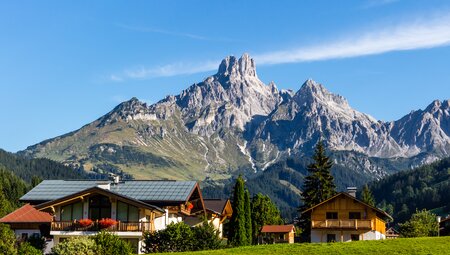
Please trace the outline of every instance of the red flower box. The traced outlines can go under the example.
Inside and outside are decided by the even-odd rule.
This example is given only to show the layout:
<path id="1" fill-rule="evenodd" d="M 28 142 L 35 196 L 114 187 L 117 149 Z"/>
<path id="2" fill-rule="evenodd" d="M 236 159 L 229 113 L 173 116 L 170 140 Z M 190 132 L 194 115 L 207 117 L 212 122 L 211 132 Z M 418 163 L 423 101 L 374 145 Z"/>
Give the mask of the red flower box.
<path id="1" fill-rule="evenodd" d="M 118 222 L 112 219 L 108 218 L 104 219 L 102 219 L 98 221 L 98 223 L 99 227 L 103 229 L 104 228 L 108 228 L 112 226 L 115 226 Z"/>
<path id="2" fill-rule="evenodd" d="M 88 227 L 92 225 L 93 221 L 90 219 L 81 219 L 77 221 L 77 225 L 80 227 Z"/>

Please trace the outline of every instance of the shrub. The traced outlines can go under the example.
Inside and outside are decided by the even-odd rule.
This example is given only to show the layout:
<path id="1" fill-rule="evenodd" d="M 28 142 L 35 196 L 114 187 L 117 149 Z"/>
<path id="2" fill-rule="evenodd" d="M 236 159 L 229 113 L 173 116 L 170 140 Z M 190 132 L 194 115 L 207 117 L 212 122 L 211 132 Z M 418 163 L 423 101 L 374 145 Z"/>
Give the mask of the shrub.
<path id="1" fill-rule="evenodd" d="M 400 225 L 400 232 L 403 237 L 417 237 L 436 236 L 438 233 L 438 223 L 435 215 L 429 211 L 425 210 L 420 211 L 416 210 L 416 213 L 412 215 L 410 220 Z"/>
<path id="2" fill-rule="evenodd" d="M 42 250 L 40 250 L 34 247 L 28 242 L 23 242 L 19 244 L 18 250 L 18 254 L 21 255 L 41 255 L 43 254 Z"/>
<path id="3" fill-rule="evenodd" d="M 132 254 L 133 250 L 130 244 L 126 241 L 120 238 L 116 235 L 109 233 L 105 231 L 101 231 L 101 232 L 91 238 L 94 240 L 96 246 L 95 249 L 96 254 L 107 255 L 125 255 Z"/>
<path id="4" fill-rule="evenodd" d="M 114 220 L 109 218 L 104 218 L 106 219 L 101 219 L 98 223 L 100 228 L 102 229 L 107 228 L 113 226 L 117 224 L 117 221 Z"/>
<path id="5" fill-rule="evenodd" d="M 17 254 L 17 251 L 15 247 L 16 238 L 14 233 L 7 225 L 0 223 L 0 254 L 11 255 Z"/>
<path id="6" fill-rule="evenodd" d="M 144 244 L 145 242 L 144 250 L 146 253 L 163 252 L 176 252 L 185 251 L 204 250 L 217 249 L 221 247 L 221 242 L 218 231 L 214 229 L 213 225 L 206 222 L 203 223 L 199 226 L 192 228 L 182 222 L 174 224 L 174 223 L 169 224 L 166 229 L 155 232 L 144 232 Z"/>
<path id="7" fill-rule="evenodd" d="M 28 239 L 27 241 L 30 245 L 39 250 L 42 251 L 44 250 L 46 246 L 46 242 L 44 237 L 37 235 L 31 235 Z"/>
<path id="8" fill-rule="evenodd" d="M 159 252 L 168 252 L 189 251 L 193 250 L 193 232 L 189 226 L 182 222 L 174 224 L 174 223 L 169 224 L 166 229 L 155 232 L 148 232 L 144 233 L 144 241 L 145 245 L 144 249 L 146 253 Z"/>
<path id="9" fill-rule="evenodd" d="M 52 248 L 52 253 L 55 255 L 95 255 L 94 250 L 95 252 L 96 245 L 93 239 L 88 237 L 82 236 L 84 237 L 75 237 L 71 238 L 66 241 L 58 243 L 57 245 Z"/>
<path id="10" fill-rule="evenodd" d="M 193 242 L 193 246 L 194 250 L 210 250 L 217 249 L 221 248 L 222 244 L 222 241 L 219 236 L 219 231 L 215 229 L 212 223 L 207 223 L 209 222 L 205 221 L 199 226 L 197 226 L 193 228 L 193 235 L 194 237 Z"/>

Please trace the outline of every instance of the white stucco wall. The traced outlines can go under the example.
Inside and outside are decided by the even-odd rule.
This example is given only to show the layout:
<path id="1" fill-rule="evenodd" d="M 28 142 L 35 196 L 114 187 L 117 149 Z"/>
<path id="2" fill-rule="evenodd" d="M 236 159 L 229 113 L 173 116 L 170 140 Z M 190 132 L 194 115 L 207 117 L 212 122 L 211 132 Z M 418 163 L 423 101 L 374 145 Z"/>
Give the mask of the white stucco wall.
<path id="1" fill-rule="evenodd" d="M 369 231 L 365 232 L 353 231 L 343 231 L 342 235 L 343 239 L 343 242 L 347 242 L 351 241 L 351 235 L 354 234 L 358 234 L 359 236 L 359 240 L 378 240 L 385 239 L 385 235 L 384 235 L 377 231 Z M 327 234 L 335 234 L 336 236 L 336 242 L 340 242 L 341 240 L 341 231 L 319 230 L 312 230 L 311 233 L 311 243 L 327 242 Z"/>
<path id="2" fill-rule="evenodd" d="M 219 230 L 219 237 L 222 238 L 223 236 L 223 224 L 220 223 L 220 218 L 216 217 L 208 221 L 211 223 L 212 223 L 215 229 Z"/>
<path id="3" fill-rule="evenodd" d="M 29 234 L 28 235 L 28 237 L 30 237 L 34 234 L 38 234 L 40 237 L 40 230 L 38 229 L 18 229 L 14 230 L 16 237 L 16 238 L 20 239 L 21 238 L 23 233 Z"/>

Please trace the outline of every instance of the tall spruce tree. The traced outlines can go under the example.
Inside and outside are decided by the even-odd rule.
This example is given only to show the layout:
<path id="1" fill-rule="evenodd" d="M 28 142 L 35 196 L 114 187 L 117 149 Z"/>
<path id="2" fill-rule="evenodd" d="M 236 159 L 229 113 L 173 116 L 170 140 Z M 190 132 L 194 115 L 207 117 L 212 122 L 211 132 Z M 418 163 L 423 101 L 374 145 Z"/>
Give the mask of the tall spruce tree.
<path id="1" fill-rule="evenodd" d="M 245 186 L 244 181 L 241 175 L 237 178 L 234 189 L 232 200 L 232 205 L 233 213 L 230 222 L 229 237 L 229 241 L 232 246 L 242 246 L 247 244 L 246 216 L 245 207 Z"/>
<path id="2" fill-rule="evenodd" d="M 252 243 L 252 225 L 251 208 L 250 193 L 247 188 L 245 191 L 245 210 L 246 222 L 245 221 L 246 228 L 247 240 L 247 245 L 251 245 Z"/>
<path id="3" fill-rule="evenodd" d="M 376 205 L 375 199 L 372 193 L 367 184 L 365 185 L 364 186 L 361 195 L 361 200 L 367 204 L 372 205 L 370 206 L 375 206 L 375 203 Z"/>
<path id="4" fill-rule="evenodd" d="M 303 204 L 299 211 L 303 211 L 331 197 L 336 194 L 336 187 L 334 183 L 334 178 L 331 173 L 332 162 L 328 156 L 326 156 L 325 149 L 323 142 L 320 139 L 316 146 L 314 156 L 311 158 L 315 161 L 307 166 L 308 176 L 305 177 L 301 197 Z M 299 224 L 303 231 L 303 238 L 309 240 L 310 236 L 310 214 L 301 214 Z"/>
<path id="5" fill-rule="evenodd" d="M 333 164 L 329 157 L 326 156 L 325 152 L 325 148 L 323 143 L 321 140 L 317 143 L 313 157 L 314 162 L 308 165 L 307 168 L 309 175 L 305 177 L 302 194 L 303 208 L 307 209 L 327 199 L 336 194 L 336 187 L 334 183 L 334 178 L 331 173 L 331 169 Z"/>

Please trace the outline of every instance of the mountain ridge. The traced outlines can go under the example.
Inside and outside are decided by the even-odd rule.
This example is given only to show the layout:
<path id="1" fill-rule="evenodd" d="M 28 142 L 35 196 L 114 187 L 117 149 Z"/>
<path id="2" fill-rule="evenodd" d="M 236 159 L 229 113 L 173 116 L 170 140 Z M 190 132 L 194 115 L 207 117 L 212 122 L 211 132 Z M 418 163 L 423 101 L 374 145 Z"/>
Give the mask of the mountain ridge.
<path id="1" fill-rule="evenodd" d="M 323 139 L 331 152 L 343 152 L 334 164 L 347 166 L 353 171 L 363 171 L 372 179 L 380 178 L 398 168 L 392 165 L 374 166 L 375 162 L 389 162 L 396 158 L 410 159 L 409 168 L 447 156 L 450 151 L 450 129 L 449 100 L 435 101 L 423 110 L 416 110 L 396 121 L 384 122 L 353 109 L 344 97 L 330 92 L 321 84 L 309 79 L 296 92 L 278 89 L 274 83 L 264 84 L 257 75 L 255 62 L 247 53 L 240 58 L 230 56 L 225 58 L 219 66 L 217 73 L 206 78 L 201 82 L 193 84 L 175 96 L 169 96 L 150 106 L 134 98 L 120 104 L 107 114 L 75 131 L 31 146 L 18 153 L 31 157 L 46 157 L 91 171 L 123 170 L 139 178 L 184 178 L 225 180 L 240 172 L 249 175 L 256 171 L 263 171 L 276 162 L 282 162 L 294 157 L 304 157 L 310 154 L 318 139 Z M 356 154 L 366 155 L 371 163 L 363 169 L 353 167 L 352 158 L 362 158 Z M 144 159 L 146 154 L 151 160 Z"/>

